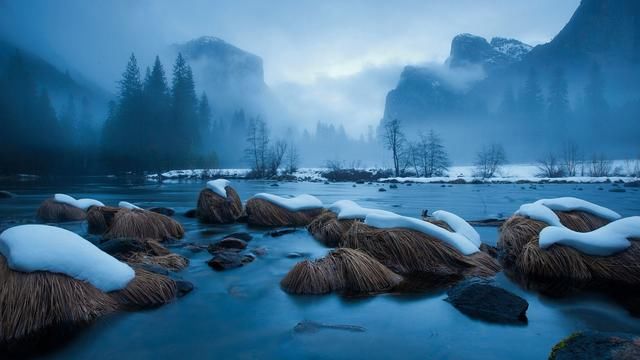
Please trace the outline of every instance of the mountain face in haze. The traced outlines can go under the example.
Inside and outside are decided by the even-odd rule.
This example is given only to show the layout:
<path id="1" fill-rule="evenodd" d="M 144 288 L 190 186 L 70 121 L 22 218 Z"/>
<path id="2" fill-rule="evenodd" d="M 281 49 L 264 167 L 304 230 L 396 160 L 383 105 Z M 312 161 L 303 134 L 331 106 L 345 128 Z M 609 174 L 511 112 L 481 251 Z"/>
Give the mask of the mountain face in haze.
<path id="1" fill-rule="evenodd" d="M 640 0 L 583 0 L 565 27 L 550 42 L 533 48 L 517 40 L 494 37 L 490 42 L 481 37 L 468 34 L 457 35 L 452 41 L 450 55 L 444 65 L 445 71 L 436 71 L 436 67 L 426 68 L 410 67 L 405 68 L 396 87 L 387 94 L 383 120 L 393 118 L 400 119 L 407 127 L 420 130 L 437 129 L 453 145 L 480 146 L 486 142 L 514 140 L 524 153 L 542 145 L 555 146 L 562 141 L 575 140 L 606 152 L 624 148 L 628 150 L 640 135 L 640 127 L 634 119 L 640 117 L 637 105 L 640 99 Z M 475 132 L 477 138 L 463 143 L 456 137 L 463 132 Z M 480 70 L 483 76 L 467 76 Z"/>
<path id="2" fill-rule="evenodd" d="M 532 47 L 517 40 L 496 37 L 489 42 L 484 38 L 470 34 L 459 34 L 452 40 L 451 47 L 450 56 L 447 60 L 447 64 L 453 68 L 474 65 L 481 65 L 485 71 L 490 72 L 503 68 L 521 60 L 531 49 Z"/>
<path id="3" fill-rule="evenodd" d="M 209 36 L 204 36 L 182 44 L 174 45 L 174 50 L 183 54 L 193 69 L 196 78 L 202 90 L 206 92 L 215 111 L 219 115 L 228 115 L 239 109 L 243 109 L 250 114 L 264 114 L 272 105 L 272 97 L 269 89 L 264 81 L 264 73 L 262 59 L 258 56 L 240 49 L 218 38 Z"/>
<path id="4" fill-rule="evenodd" d="M 108 92 L 91 82 L 82 78 L 78 75 L 72 75 L 67 71 L 62 71 L 44 59 L 30 52 L 20 48 L 9 42 L 0 39 L 0 72 L 4 72 L 13 56 L 19 55 L 22 59 L 26 68 L 39 88 L 46 88 L 52 100 L 54 106 L 58 111 L 66 104 L 71 96 L 79 107 L 84 98 L 93 110 L 93 120 L 97 126 L 103 119 L 103 116 L 106 112 L 108 101 L 113 97 Z"/>

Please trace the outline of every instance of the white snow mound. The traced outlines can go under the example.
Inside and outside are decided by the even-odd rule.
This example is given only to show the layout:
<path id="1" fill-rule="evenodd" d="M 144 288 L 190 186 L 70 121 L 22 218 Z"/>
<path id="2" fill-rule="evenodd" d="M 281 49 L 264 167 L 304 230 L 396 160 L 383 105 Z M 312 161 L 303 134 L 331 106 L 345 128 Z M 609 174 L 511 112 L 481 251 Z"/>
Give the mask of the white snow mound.
<path id="1" fill-rule="evenodd" d="M 419 219 L 397 215 L 389 216 L 390 215 L 370 214 L 365 219 L 365 224 L 373 227 L 386 229 L 395 228 L 405 228 L 423 233 L 438 239 L 450 245 L 464 255 L 470 255 L 479 251 L 479 248 L 473 242 L 463 235 L 449 231 L 431 223 Z"/>
<path id="2" fill-rule="evenodd" d="M 467 222 L 463 219 L 457 215 L 443 210 L 437 210 L 431 216 L 436 219 L 444 222 L 448 224 L 451 229 L 456 233 L 462 235 L 471 241 L 475 246 L 479 247 L 481 244 L 481 239 L 479 233 Z"/>
<path id="3" fill-rule="evenodd" d="M 130 267 L 104 252 L 91 243 L 80 236 L 68 230 L 52 226 L 31 224 L 11 227 L 0 234 L 0 252 L 7 260 L 8 266 L 14 270 L 24 272 L 44 271 L 64 274 L 79 280 L 88 282 L 102 291 L 107 292 L 123 289 L 135 276 L 134 270 Z"/>
<path id="4" fill-rule="evenodd" d="M 120 201 L 118 205 L 118 207 L 132 210 L 136 209 L 137 210 L 142 210 L 142 208 L 138 207 L 138 206 L 126 201 Z"/>
<path id="5" fill-rule="evenodd" d="M 541 232 L 539 238 L 539 244 L 541 248 L 547 248 L 554 244 L 558 244 L 572 247 L 579 251 L 589 255 L 602 256 L 609 256 L 626 249 L 631 245 L 629 238 L 640 238 L 640 216 L 634 216 L 614 221 L 602 227 L 590 232 L 584 233 L 573 231 L 565 227 L 555 226 L 545 227 Z"/>
<path id="6" fill-rule="evenodd" d="M 314 209 L 323 208 L 323 203 L 319 199 L 311 195 L 305 194 L 299 195 L 292 198 L 286 198 L 271 194 L 265 193 L 258 193 L 252 197 L 256 199 L 261 199 L 272 203 L 278 206 L 286 209 L 290 211 L 297 211 Z"/>
<path id="7" fill-rule="evenodd" d="M 352 219 L 365 219 L 367 215 L 371 214 L 375 214 L 391 216 L 398 215 L 394 213 L 389 211 L 362 207 L 355 202 L 350 200 L 339 200 L 330 205 L 328 209 L 332 212 L 336 214 L 339 220 Z"/>
<path id="8" fill-rule="evenodd" d="M 230 181 L 229 181 L 225 179 L 217 179 L 215 180 L 209 181 L 206 183 L 206 187 L 211 190 L 215 193 L 224 198 L 228 197 L 227 196 L 226 189 L 227 186 L 230 186 Z"/>
<path id="9" fill-rule="evenodd" d="M 533 220 L 541 221 L 553 226 L 559 226 L 563 227 L 559 218 L 556 213 L 552 210 L 545 206 L 541 204 L 536 202 L 536 203 L 525 204 L 521 205 L 519 209 L 514 214 L 520 216 L 527 217 Z"/>
<path id="10" fill-rule="evenodd" d="M 74 207 L 82 209 L 86 211 L 89 207 L 94 206 L 106 206 L 101 202 L 94 199 L 76 199 L 68 195 L 64 194 L 55 194 L 53 199 L 57 202 L 67 204 Z"/>
<path id="11" fill-rule="evenodd" d="M 621 215 L 614 211 L 605 207 L 574 197 L 559 197 L 561 198 L 541 199 L 535 202 L 535 203 L 543 205 L 552 210 L 559 211 L 582 211 L 604 218 L 611 221 L 616 220 L 621 218 Z"/>

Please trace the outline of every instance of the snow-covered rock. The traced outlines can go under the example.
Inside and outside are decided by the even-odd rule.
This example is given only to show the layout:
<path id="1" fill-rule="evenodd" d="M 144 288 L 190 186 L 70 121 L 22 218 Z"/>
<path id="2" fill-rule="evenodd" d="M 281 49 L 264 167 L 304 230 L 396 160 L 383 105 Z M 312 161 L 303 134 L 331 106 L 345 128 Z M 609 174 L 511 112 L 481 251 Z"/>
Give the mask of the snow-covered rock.
<path id="1" fill-rule="evenodd" d="M 539 239 L 539 244 L 541 248 L 547 248 L 554 244 L 569 246 L 583 253 L 598 256 L 609 256 L 621 251 L 626 250 L 631 244 L 628 238 L 640 238 L 640 216 L 635 216 L 617 220 L 593 231 L 584 233 L 574 231 L 562 226 L 550 226 L 543 229 L 540 234 Z"/>
<path id="2" fill-rule="evenodd" d="M 389 216 L 396 215 L 395 213 L 383 210 L 362 207 L 353 201 L 349 200 L 339 200 L 330 205 L 328 209 L 336 214 L 339 220 L 354 219 L 365 219 L 367 215 L 374 214 L 385 215 Z"/>
<path id="3" fill-rule="evenodd" d="M 53 199 L 57 202 L 62 203 L 81 209 L 86 210 L 92 206 L 106 206 L 101 202 L 97 200 L 85 198 L 86 199 L 76 199 L 68 195 L 64 194 L 55 194 Z"/>
<path id="4" fill-rule="evenodd" d="M 13 270 L 25 272 L 45 271 L 64 274 L 79 280 L 88 282 L 102 291 L 107 292 L 123 289 L 134 278 L 135 274 L 133 269 L 104 252 L 88 241 L 76 234 L 68 230 L 52 226 L 30 224 L 32 225 L 22 225 L 10 228 L 0 234 L 0 252 L 7 260 L 8 266 Z"/>
<path id="5" fill-rule="evenodd" d="M 463 219 L 457 215 L 443 210 L 437 210 L 431 216 L 436 219 L 447 223 L 450 228 L 456 233 L 462 235 L 471 241 L 475 246 L 479 247 L 481 244 L 481 239 L 479 233 L 467 222 Z"/>
<path id="6" fill-rule="evenodd" d="M 263 193 L 259 193 L 255 195 L 254 194 L 253 199 L 261 199 L 272 203 L 278 206 L 286 209 L 290 211 L 297 211 L 314 209 L 323 208 L 323 203 L 319 199 L 311 195 L 305 194 L 299 195 L 292 198 L 286 198 L 278 196 L 273 194 Z"/>
<path id="7" fill-rule="evenodd" d="M 132 210 L 136 209 L 138 210 L 142 210 L 142 208 L 138 207 L 138 206 L 126 201 L 120 201 L 118 205 L 120 208 L 124 208 Z"/>
<path id="8" fill-rule="evenodd" d="M 433 224 L 419 219 L 397 215 L 392 216 L 377 214 L 369 214 L 365 219 L 365 224 L 373 227 L 385 229 L 398 228 L 404 228 L 420 232 L 449 244 L 462 254 L 466 255 L 470 255 L 479 251 L 479 247 L 474 244 L 470 239 L 458 233 L 452 232 Z"/>
<path id="9" fill-rule="evenodd" d="M 229 181 L 225 179 L 217 179 L 215 180 L 209 181 L 206 183 L 206 187 L 211 190 L 215 193 L 224 198 L 228 197 L 227 196 L 226 189 L 227 186 L 230 186 L 230 181 Z"/>

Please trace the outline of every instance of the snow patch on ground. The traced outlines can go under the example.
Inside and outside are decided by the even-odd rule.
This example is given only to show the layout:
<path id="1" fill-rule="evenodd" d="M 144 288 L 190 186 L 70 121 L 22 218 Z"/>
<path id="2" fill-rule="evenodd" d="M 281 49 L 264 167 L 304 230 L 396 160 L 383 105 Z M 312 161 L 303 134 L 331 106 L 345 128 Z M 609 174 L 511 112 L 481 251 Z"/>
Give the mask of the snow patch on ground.
<path id="1" fill-rule="evenodd" d="M 85 211 L 92 206 L 106 206 L 101 202 L 94 199 L 76 199 L 68 195 L 64 194 L 55 194 L 53 199 L 57 202 L 62 203 L 78 208 L 85 210 Z"/>
<path id="2" fill-rule="evenodd" d="M 102 291 L 107 292 L 123 289 L 134 278 L 135 274 L 133 269 L 104 252 L 88 241 L 73 232 L 57 227 L 45 225 L 20 225 L 8 229 L 0 234 L 0 252 L 7 260 L 8 266 L 13 270 L 25 272 L 45 271 L 64 274 L 79 280 L 88 282 Z"/>
<path id="3" fill-rule="evenodd" d="M 383 210 L 370 208 L 366 208 L 362 207 L 355 202 L 350 200 L 339 200 L 330 205 L 328 209 L 329 210 L 336 214 L 339 220 L 354 219 L 365 219 L 367 215 L 374 214 L 391 216 L 396 215 L 395 213 Z"/>
<path id="4" fill-rule="evenodd" d="M 554 244 L 558 244 L 572 247 L 583 253 L 598 256 L 609 256 L 624 250 L 628 248 L 631 244 L 628 238 L 640 238 L 640 216 L 634 216 L 617 220 L 593 231 L 584 233 L 573 231 L 565 227 L 557 226 L 550 226 L 543 229 L 540 234 L 539 239 L 539 244 L 541 248 L 547 248 Z"/>
<path id="5" fill-rule="evenodd" d="M 390 215 L 370 214 L 365 218 L 365 224 L 373 227 L 385 229 L 398 228 L 404 228 L 417 231 L 440 240 L 450 245 L 464 255 L 470 255 L 479 251 L 479 247 L 474 244 L 470 239 L 458 233 L 452 232 L 433 224 L 419 219 L 397 215 L 389 216 Z"/>
<path id="6" fill-rule="evenodd" d="M 217 180 L 208 181 L 206 185 L 207 188 L 211 190 L 215 193 L 224 198 L 228 197 L 227 196 L 226 189 L 227 186 L 230 186 L 230 181 L 223 179 L 215 179 Z"/>
<path id="7" fill-rule="evenodd" d="M 286 198 L 278 196 L 273 194 L 263 193 L 258 193 L 252 197 L 252 198 L 265 200 L 290 211 L 298 211 L 322 208 L 323 204 L 319 199 L 311 195 L 305 194 L 300 195 L 290 198 Z"/>

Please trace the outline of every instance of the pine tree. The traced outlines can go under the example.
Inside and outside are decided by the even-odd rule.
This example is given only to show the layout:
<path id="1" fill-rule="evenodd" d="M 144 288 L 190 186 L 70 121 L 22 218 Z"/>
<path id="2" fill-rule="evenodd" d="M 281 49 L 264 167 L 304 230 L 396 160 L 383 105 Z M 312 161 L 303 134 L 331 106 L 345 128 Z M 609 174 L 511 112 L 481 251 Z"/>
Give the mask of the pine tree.
<path id="1" fill-rule="evenodd" d="M 568 95 L 568 85 L 562 69 L 558 68 L 553 73 L 549 89 L 548 108 L 548 123 L 554 126 L 556 130 L 555 133 L 556 137 L 566 138 L 568 129 L 568 123 L 570 116 L 570 111 Z"/>
<path id="2" fill-rule="evenodd" d="M 185 165 L 194 155 L 199 150 L 200 144 L 200 137 L 198 131 L 197 104 L 197 100 L 193 78 L 191 69 L 181 54 L 179 54 L 173 69 L 172 90 L 171 89 L 172 98 L 171 102 L 172 108 L 172 116 L 171 123 L 169 127 L 175 135 L 178 157 L 175 161 L 180 165 Z"/>
<path id="3" fill-rule="evenodd" d="M 520 99 L 521 109 L 523 112 L 524 118 L 536 121 L 540 121 L 544 106 L 544 99 L 541 88 L 539 84 L 537 73 L 535 69 L 531 68 L 528 74 Z"/>

